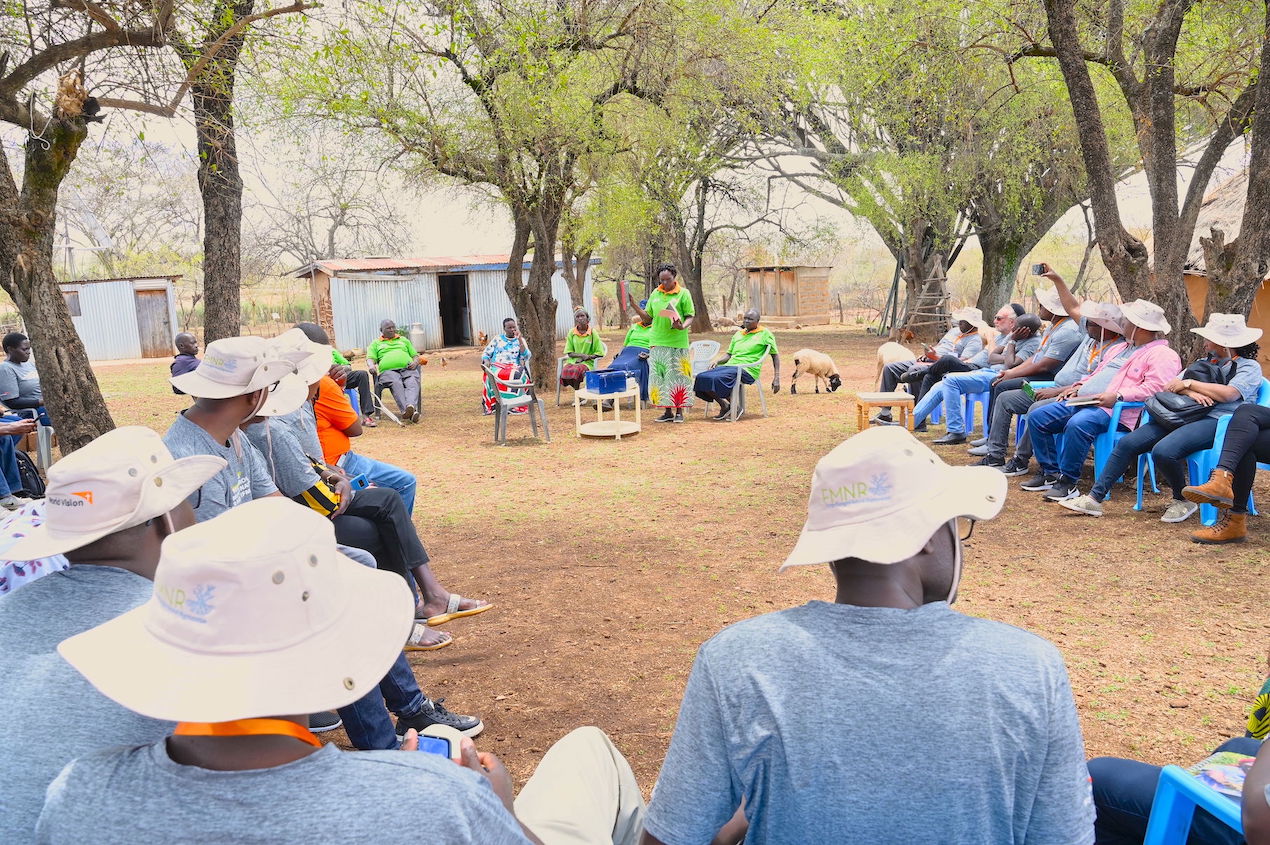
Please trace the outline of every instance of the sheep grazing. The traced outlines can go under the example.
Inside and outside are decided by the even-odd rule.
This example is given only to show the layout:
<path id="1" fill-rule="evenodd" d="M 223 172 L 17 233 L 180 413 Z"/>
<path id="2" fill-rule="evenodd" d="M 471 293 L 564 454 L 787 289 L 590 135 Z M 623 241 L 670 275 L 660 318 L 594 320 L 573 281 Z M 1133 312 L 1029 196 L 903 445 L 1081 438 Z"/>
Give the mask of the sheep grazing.
<path id="1" fill-rule="evenodd" d="M 879 347 L 877 353 L 877 381 L 880 387 L 883 370 L 888 364 L 905 361 L 916 361 L 916 355 L 910 350 L 899 343 L 893 342 L 886 342 Z"/>
<path id="2" fill-rule="evenodd" d="M 820 394 L 820 384 L 822 380 L 827 381 L 827 392 L 835 392 L 841 385 L 841 379 L 836 366 L 830 357 L 825 354 L 805 347 L 794 353 L 795 367 L 791 383 L 791 394 L 797 394 L 797 379 L 804 373 L 812 375 L 815 379 L 815 392 Z"/>

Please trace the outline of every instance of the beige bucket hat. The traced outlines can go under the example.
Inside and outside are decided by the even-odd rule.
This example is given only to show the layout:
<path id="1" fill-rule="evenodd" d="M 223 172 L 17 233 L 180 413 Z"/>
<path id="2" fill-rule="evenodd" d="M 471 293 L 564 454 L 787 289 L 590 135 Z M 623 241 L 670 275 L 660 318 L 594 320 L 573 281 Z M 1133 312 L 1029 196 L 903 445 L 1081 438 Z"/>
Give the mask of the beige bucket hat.
<path id="1" fill-rule="evenodd" d="M 270 341 L 270 355 L 294 365 L 298 379 L 304 386 L 306 397 L 309 386 L 315 383 L 328 373 L 333 362 L 331 345 L 314 343 L 299 328 L 293 328 Z M 275 398 L 276 389 L 267 399 L 258 415 L 268 417 L 283 415 L 294 411 L 303 401 L 293 406 L 289 394 Z"/>
<path id="2" fill-rule="evenodd" d="M 1247 326 L 1244 315 L 1232 314 L 1212 313 L 1204 326 L 1191 329 L 1191 331 L 1212 342 L 1224 347 L 1236 349 L 1255 342 L 1260 339 L 1263 333 L 1263 329 Z"/>
<path id="3" fill-rule="evenodd" d="M 791 566 L 822 564 L 847 557 L 887 564 L 906 560 L 918 552 L 942 525 L 957 517 L 991 519 L 999 513 L 1005 501 L 1007 486 L 1006 477 L 993 467 L 952 467 L 902 427 L 881 427 L 865 430 L 843 442 L 818 462 L 813 473 L 807 519 L 796 546 L 781 567 L 781 571 Z"/>
<path id="4" fill-rule="evenodd" d="M 174 459 L 158 434 L 145 427 L 131 426 L 111 430 L 49 468 L 43 524 L 15 543 L 5 554 L 13 560 L 33 560 L 71 551 L 171 511 L 227 465 L 220 457 L 200 455 Z"/>
<path id="5" fill-rule="evenodd" d="M 1123 329 L 1122 323 L 1123 315 L 1118 305 L 1087 300 L 1081 304 L 1081 313 L 1083 317 L 1106 329 L 1121 333 Z"/>
<path id="6" fill-rule="evenodd" d="M 954 324 L 960 321 L 965 321 L 977 327 L 984 327 L 986 326 L 981 309 L 970 306 L 969 306 L 952 311 L 951 318 Z"/>
<path id="7" fill-rule="evenodd" d="M 307 395 L 308 387 L 296 374 L 296 364 L 278 356 L 271 343 L 263 338 L 247 336 L 217 340 L 208 345 L 198 367 L 190 373 L 170 378 L 171 383 L 185 393 L 196 398 L 223 399 L 246 395 L 265 388 L 271 388 L 270 400 L 274 407 L 290 406 L 283 413 L 287 413 L 300 407 Z"/>
<path id="8" fill-rule="evenodd" d="M 146 604 L 61 643 L 57 651 L 103 694 L 130 710 L 160 720 L 209 722 L 318 712 L 345 706 L 375 689 L 399 654 L 414 623 L 414 604 L 405 581 L 393 573 L 366 568 L 338 553 L 331 521 L 285 498 L 271 497 L 247 503 L 164 539 L 152 597 Z"/>
<path id="9" fill-rule="evenodd" d="M 1125 303 L 1120 306 L 1124 319 L 1135 326 L 1150 331 L 1166 333 L 1171 332 L 1171 326 L 1165 316 L 1163 309 L 1157 304 L 1141 299 Z"/>
<path id="10" fill-rule="evenodd" d="M 1068 316 L 1067 312 L 1056 289 L 1051 287 L 1051 288 L 1036 289 L 1035 295 L 1040 305 L 1045 308 L 1053 314 L 1059 316 Z"/>

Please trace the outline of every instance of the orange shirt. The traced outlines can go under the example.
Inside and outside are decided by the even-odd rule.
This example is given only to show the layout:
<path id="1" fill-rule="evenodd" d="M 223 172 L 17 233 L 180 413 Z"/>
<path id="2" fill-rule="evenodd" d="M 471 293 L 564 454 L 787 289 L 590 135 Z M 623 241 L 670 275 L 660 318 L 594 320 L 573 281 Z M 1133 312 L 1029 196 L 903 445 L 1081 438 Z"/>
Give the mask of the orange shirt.
<path id="1" fill-rule="evenodd" d="M 324 376 L 319 384 L 318 394 L 314 401 L 318 437 L 321 444 L 325 461 L 333 465 L 346 453 L 351 449 L 350 438 L 343 432 L 360 419 L 358 411 L 353 408 L 346 394 L 332 378 Z"/>

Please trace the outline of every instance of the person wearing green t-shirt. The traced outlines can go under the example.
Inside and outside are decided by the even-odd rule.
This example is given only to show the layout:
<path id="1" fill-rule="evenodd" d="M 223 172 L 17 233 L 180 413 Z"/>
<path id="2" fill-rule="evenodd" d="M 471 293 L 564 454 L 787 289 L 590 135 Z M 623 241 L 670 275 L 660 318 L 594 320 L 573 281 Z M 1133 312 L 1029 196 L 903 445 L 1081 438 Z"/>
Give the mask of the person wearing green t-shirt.
<path id="1" fill-rule="evenodd" d="M 560 378 L 561 384 L 576 389 L 580 388 L 587 372 L 594 369 L 596 361 L 605 354 L 606 348 L 597 331 L 593 330 L 590 325 L 588 312 L 579 308 L 574 315 L 575 326 L 567 336 L 564 351 L 565 359 Z"/>
<path id="2" fill-rule="evenodd" d="M 418 354 L 407 337 L 398 334 L 394 321 L 387 318 L 380 323 L 381 337 L 370 344 L 366 354 L 372 374 L 376 372 L 378 385 L 389 389 L 404 418 L 418 423 L 420 415 L 418 411 L 420 388 Z"/>
<path id="3" fill-rule="evenodd" d="M 656 268 L 656 277 L 659 283 L 649 296 L 646 309 L 636 309 L 643 321 L 651 321 L 648 337 L 650 374 L 649 403 L 665 410 L 654 422 L 684 422 L 684 409 L 691 406 L 693 401 L 691 361 L 689 351 L 689 334 L 695 310 L 690 292 L 677 281 L 677 268 L 673 264 L 663 263 Z"/>
<path id="4" fill-rule="evenodd" d="M 610 364 L 609 369 L 626 371 L 635 377 L 640 387 L 641 401 L 649 402 L 649 333 L 651 329 L 651 319 L 638 319 L 629 329 L 621 349 Z M 638 304 L 639 310 L 647 306 L 647 299 Z M 633 300 L 628 303 L 634 307 Z"/>
<path id="5" fill-rule="evenodd" d="M 731 398 L 739 372 L 743 384 L 753 384 L 760 375 L 764 357 L 771 355 L 774 373 L 771 387 L 774 394 L 780 391 L 780 362 L 776 342 L 772 333 L 759 325 L 760 315 L 757 310 L 751 309 L 744 313 L 741 329 L 735 333 L 725 354 L 712 368 L 698 374 L 694 382 L 694 393 L 705 402 L 718 402 L 720 410 L 714 419 L 725 420 L 731 410 Z M 743 403 L 737 410 L 737 417 L 744 413 Z"/>

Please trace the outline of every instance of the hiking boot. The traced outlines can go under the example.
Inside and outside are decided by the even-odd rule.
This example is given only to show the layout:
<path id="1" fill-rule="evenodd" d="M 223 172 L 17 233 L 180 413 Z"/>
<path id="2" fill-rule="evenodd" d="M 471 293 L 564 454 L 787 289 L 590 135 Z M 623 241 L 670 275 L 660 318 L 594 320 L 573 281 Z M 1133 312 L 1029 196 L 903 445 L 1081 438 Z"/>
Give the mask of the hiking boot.
<path id="1" fill-rule="evenodd" d="M 977 456 L 981 457 L 989 454 L 989 448 L 986 444 L 979 446 L 974 446 L 968 449 L 967 453 L 972 456 Z M 1004 464 L 1004 461 L 1000 462 Z"/>
<path id="2" fill-rule="evenodd" d="M 1211 474 L 1209 480 L 1203 485 L 1185 487 L 1182 491 L 1183 497 L 1191 502 L 1214 505 L 1219 508 L 1228 509 L 1233 506 L 1233 474 L 1223 469 L 1215 469 Z"/>
<path id="3" fill-rule="evenodd" d="M 318 713 L 310 714 L 308 718 L 308 729 L 315 734 L 334 730 L 342 726 L 342 721 L 337 713 L 330 711 L 326 711 Z"/>
<path id="4" fill-rule="evenodd" d="M 480 734 L 484 728 L 483 722 L 477 717 L 453 713 L 443 706 L 444 698 L 426 701 L 418 714 L 411 717 L 399 717 L 396 724 L 396 733 L 399 738 L 404 737 L 407 730 L 413 728 L 420 733 L 431 724 L 441 724 L 454 728 L 465 736 L 472 738 Z"/>
<path id="5" fill-rule="evenodd" d="M 1161 521 L 1167 523 L 1179 523 L 1184 521 L 1197 512 L 1199 508 L 1198 504 L 1190 501 L 1180 500 L 1174 500 L 1161 517 Z"/>
<path id="6" fill-rule="evenodd" d="M 1075 512 L 1100 518 L 1103 514 L 1103 508 L 1102 503 L 1095 500 L 1089 495 L 1080 495 L 1075 498 L 1059 501 L 1060 506 Z"/>
<path id="7" fill-rule="evenodd" d="M 1246 521 L 1247 514 L 1224 510 L 1219 513 L 1218 522 L 1212 526 L 1203 527 L 1191 533 L 1193 542 L 1204 544 L 1216 544 L 1241 543 L 1245 541 L 1247 536 Z"/>
<path id="8" fill-rule="evenodd" d="M 675 420 L 675 415 L 672 409 L 666 409 L 662 415 L 654 419 L 653 422 L 662 423 L 673 423 Z"/>
<path id="9" fill-rule="evenodd" d="M 990 456 L 985 456 L 980 460 L 974 463 L 973 466 L 982 466 L 1002 468 L 1005 464 L 1004 460 Z"/>
<path id="10" fill-rule="evenodd" d="M 1020 485 L 1020 489 L 1031 492 L 1038 492 L 1050 490 L 1058 480 L 1058 476 L 1044 473 L 1043 471 L 1039 471 L 1035 476 Z"/>
<path id="11" fill-rule="evenodd" d="M 1030 461 L 1022 460 L 1016 456 L 999 467 L 1003 474 L 1009 477 L 1014 477 L 1023 475 L 1027 473 Z"/>
<path id="12" fill-rule="evenodd" d="M 1061 476 L 1052 484 L 1050 491 L 1043 497 L 1049 501 L 1063 501 L 1069 499 L 1074 499 L 1080 495 L 1077 489 L 1077 482 Z"/>

